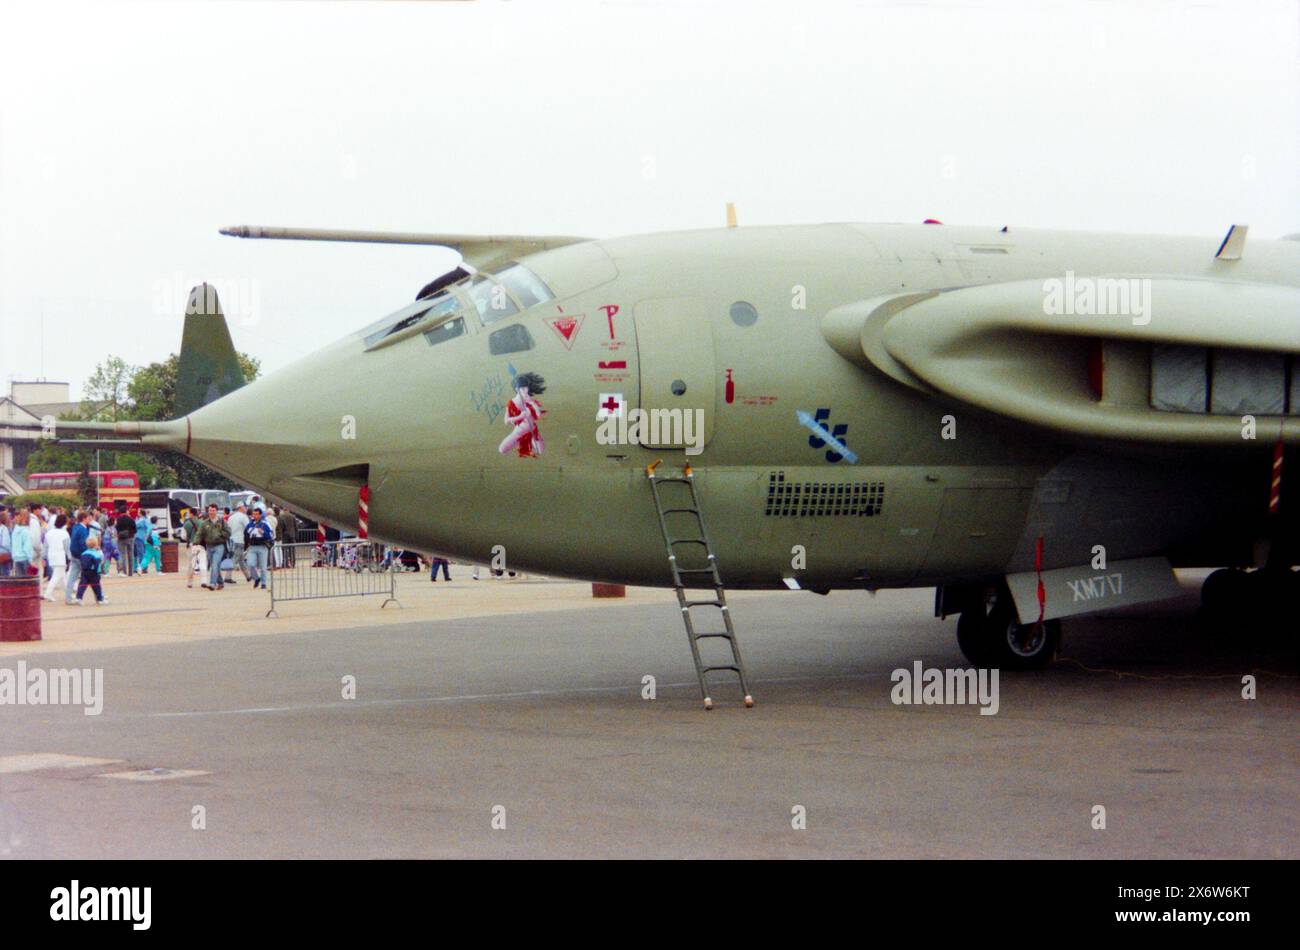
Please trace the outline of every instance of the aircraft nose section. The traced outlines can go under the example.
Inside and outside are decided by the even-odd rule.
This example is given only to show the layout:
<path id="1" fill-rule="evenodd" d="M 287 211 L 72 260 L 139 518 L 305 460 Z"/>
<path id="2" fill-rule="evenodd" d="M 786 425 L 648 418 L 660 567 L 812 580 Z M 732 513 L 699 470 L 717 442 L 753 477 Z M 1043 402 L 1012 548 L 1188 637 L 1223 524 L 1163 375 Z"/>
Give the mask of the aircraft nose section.
<path id="1" fill-rule="evenodd" d="M 341 524 L 355 519 L 357 487 L 365 483 L 369 463 L 348 412 L 356 413 L 358 400 L 351 382 L 362 388 L 372 385 L 348 370 L 356 365 L 354 352 L 335 352 L 330 348 L 246 385 L 194 411 L 184 421 L 188 428 L 186 454 L 247 487 L 298 506 L 309 513 Z"/>
<path id="2" fill-rule="evenodd" d="M 303 417 L 302 405 L 311 401 L 312 392 L 282 378 L 282 372 L 250 384 L 196 410 L 187 417 L 189 447 L 186 453 L 234 479 L 264 484 L 271 472 L 291 462 L 310 446 L 308 437 L 313 430 L 319 436 L 320 426 Z"/>
<path id="3" fill-rule="evenodd" d="M 270 469 L 266 463 L 274 450 L 268 443 L 278 439 L 275 426 L 268 421 L 273 415 L 265 410 L 258 411 L 264 400 L 253 397 L 258 386 L 254 384 L 197 409 L 183 420 L 188 428 L 186 454 L 229 477 L 254 487 L 261 487 Z"/>

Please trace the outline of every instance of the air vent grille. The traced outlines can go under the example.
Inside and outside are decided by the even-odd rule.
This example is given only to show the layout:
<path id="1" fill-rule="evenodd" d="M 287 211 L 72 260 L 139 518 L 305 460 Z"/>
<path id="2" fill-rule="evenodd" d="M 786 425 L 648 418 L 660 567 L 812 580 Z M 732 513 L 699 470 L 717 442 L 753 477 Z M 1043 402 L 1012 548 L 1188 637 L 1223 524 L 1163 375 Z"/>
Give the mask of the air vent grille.
<path id="1" fill-rule="evenodd" d="M 871 517 L 880 514 L 884 497 L 884 485 L 880 482 L 800 482 L 787 480 L 785 472 L 771 472 L 769 478 L 765 515 L 771 517 L 810 517 L 843 516 Z"/>

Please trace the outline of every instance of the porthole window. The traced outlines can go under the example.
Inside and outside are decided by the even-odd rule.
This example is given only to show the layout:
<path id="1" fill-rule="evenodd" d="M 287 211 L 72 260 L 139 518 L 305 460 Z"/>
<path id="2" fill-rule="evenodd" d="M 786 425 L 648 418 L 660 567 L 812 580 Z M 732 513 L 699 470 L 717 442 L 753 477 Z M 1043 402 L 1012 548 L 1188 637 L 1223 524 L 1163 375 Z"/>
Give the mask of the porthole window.
<path id="1" fill-rule="evenodd" d="M 731 305 L 730 312 L 731 319 L 737 326 L 746 327 L 754 325 L 758 318 L 757 310 L 751 303 L 744 301 L 737 301 Z"/>
<path id="2" fill-rule="evenodd" d="M 674 395 L 679 396 L 684 395 L 687 388 L 685 382 L 680 379 L 675 379 L 671 385 L 671 390 Z"/>

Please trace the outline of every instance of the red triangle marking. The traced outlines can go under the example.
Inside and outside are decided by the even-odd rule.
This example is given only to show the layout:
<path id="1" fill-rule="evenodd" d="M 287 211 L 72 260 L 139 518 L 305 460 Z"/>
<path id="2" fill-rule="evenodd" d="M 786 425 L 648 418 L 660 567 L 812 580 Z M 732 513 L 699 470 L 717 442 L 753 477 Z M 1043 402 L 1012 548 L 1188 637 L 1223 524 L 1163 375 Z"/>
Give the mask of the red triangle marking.
<path id="1" fill-rule="evenodd" d="M 546 321 L 559 336 L 567 349 L 571 349 L 573 343 L 579 331 L 585 315 L 565 315 L 567 316 L 548 318 Z"/>

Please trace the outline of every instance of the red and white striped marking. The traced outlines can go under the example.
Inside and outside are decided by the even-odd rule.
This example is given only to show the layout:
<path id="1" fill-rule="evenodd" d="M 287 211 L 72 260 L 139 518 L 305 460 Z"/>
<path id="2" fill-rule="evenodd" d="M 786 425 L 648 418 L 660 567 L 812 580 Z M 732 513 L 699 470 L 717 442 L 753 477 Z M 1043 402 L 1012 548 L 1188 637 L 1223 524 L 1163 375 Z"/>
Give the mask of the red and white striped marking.
<path id="1" fill-rule="evenodd" d="M 368 510 L 370 494 L 368 485 L 363 485 L 359 490 L 359 518 L 358 537 L 363 540 L 368 539 Z"/>
<path id="2" fill-rule="evenodd" d="M 1278 514 L 1280 510 L 1280 491 L 1283 462 L 1283 443 L 1280 438 L 1275 447 L 1272 469 L 1269 508 L 1269 514 Z"/>

